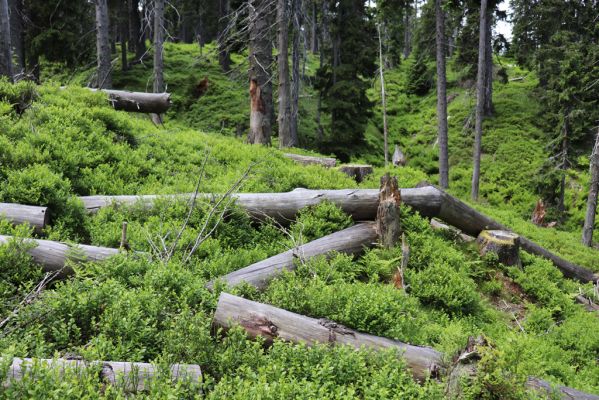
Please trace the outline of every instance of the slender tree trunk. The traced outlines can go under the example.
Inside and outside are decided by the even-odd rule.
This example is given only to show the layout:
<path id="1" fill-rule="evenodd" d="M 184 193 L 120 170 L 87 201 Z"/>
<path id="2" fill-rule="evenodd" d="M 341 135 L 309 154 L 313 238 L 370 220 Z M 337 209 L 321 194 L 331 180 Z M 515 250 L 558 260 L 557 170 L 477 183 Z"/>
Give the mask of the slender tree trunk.
<path id="1" fill-rule="evenodd" d="M 483 128 L 482 130 L 484 111 L 485 83 L 485 70 L 486 64 L 485 60 L 486 50 L 486 32 L 487 0 L 481 0 L 480 16 L 479 37 L 478 65 L 477 82 L 477 97 L 476 110 L 475 131 L 474 154 L 473 159 L 474 163 L 472 179 L 471 194 L 472 201 L 477 201 L 479 194 L 480 166 Z"/>
<path id="2" fill-rule="evenodd" d="M 129 49 L 130 51 L 135 50 L 135 60 L 140 61 L 146 52 L 145 35 L 140 14 L 139 5 L 139 0 L 130 0 L 130 4 L 129 17 L 130 21 L 129 26 L 130 32 L 129 36 L 130 42 Z"/>
<path id="3" fill-rule="evenodd" d="M 218 42 L 219 60 L 219 64 L 223 72 L 229 72 L 231 63 L 230 55 L 227 42 L 226 33 L 227 28 L 229 20 L 228 21 L 228 16 L 230 12 L 230 7 L 229 0 L 219 0 L 219 37 Z"/>
<path id="4" fill-rule="evenodd" d="M 153 17 L 154 27 L 153 31 L 154 37 L 153 41 L 154 49 L 153 70 L 154 80 L 153 89 L 154 93 L 161 93 L 165 91 L 164 76 L 163 72 L 164 68 L 163 48 L 164 42 L 164 12 L 165 0 L 154 0 L 154 10 Z M 152 120 L 157 125 L 162 123 L 162 118 L 160 114 L 152 114 Z"/>
<path id="5" fill-rule="evenodd" d="M 278 0 L 277 7 L 278 46 L 278 124 L 280 148 L 291 147 L 294 145 L 291 135 L 290 128 L 291 108 L 290 89 L 290 78 L 288 54 L 289 46 L 289 5 L 288 0 Z"/>
<path id="6" fill-rule="evenodd" d="M 128 70 L 127 47 L 127 43 L 129 30 L 128 23 L 128 5 L 126 0 L 123 0 L 121 4 L 120 14 L 119 19 L 119 32 L 121 47 L 121 67 L 123 71 Z"/>
<path id="7" fill-rule="evenodd" d="M 566 175 L 566 171 L 568 167 L 568 149 L 569 123 L 568 119 L 569 111 L 564 119 L 564 123 L 562 143 L 562 152 L 561 173 L 560 192 L 558 202 L 558 209 L 561 215 L 560 217 L 563 219 L 565 210 L 565 197 Z"/>
<path id="8" fill-rule="evenodd" d="M 445 50 L 445 21 L 444 11 L 442 8 L 442 0 L 435 0 L 436 26 L 436 56 L 437 78 L 437 108 L 438 130 L 439 154 L 439 184 L 444 189 L 448 188 L 449 183 L 448 146 L 447 100 L 446 93 L 446 73 Z"/>
<path id="9" fill-rule="evenodd" d="M 384 155 L 385 167 L 387 167 L 389 159 L 388 142 L 388 128 L 387 124 L 386 101 L 385 92 L 384 69 L 382 43 L 380 24 L 377 24 L 377 29 L 379 44 L 379 67 L 381 87 L 382 113 L 383 111 L 383 125 L 384 147 Z"/>
<path id="10" fill-rule="evenodd" d="M 248 135 L 248 142 L 254 144 L 262 144 L 269 145 L 271 141 L 271 122 L 273 111 L 271 74 L 270 67 L 272 60 L 272 50 L 269 32 L 269 28 L 271 24 L 270 3 L 266 0 L 250 0 L 250 24 L 249 59 L 250 69 L 249 73 L 250 89 L 250 131 Z"/>
<path id="11" fill-rule="evenodd" d="M 403 54 L 404 52 L 404 58 L 408 58 L 411 52 L 411 20 L 410 16 L 411 12 L 411 1 L 406 1 L 404 11 L 404 49 Z"/>
<path id="12" fill-rule="evenodd" d="M 9 0 L 10 17 L 11 44 L 16 58 L 16 71 L 13 71 L 13 74 L 18 75 L 24 74 L 26 67 L 23 24 L 23 5 L 22 0 Z"/>
<path id="13" fill-rule="evenodd" d="M 97 72 L 97 88 L 112 88 L 111 63 L 111 50 L 110 39 L 109 18 L 107 0 L 95 0 L 96 20 L 97 58 L 98 65 Z"/>
<path id="14" fill-rule="evenodd" d="M 311 39 L 311 52 L 314 54 L 318 53 L 319 48 L 318 29 L 318 17 L 317 6 L 316 1 L 312 1 L 312 19 L 311 32 L 312 30 Z"/>
<path id="15" fill-rule="evenodd" d="M 582 238 L 582 243 L 587 246 L 592 246 L 593 233 L 594 229 L 598 198 L 599 186 L 599 131 L 598 131 L 593 151 L 591 156 L 590 169 L 590 177 L 591 175 L 589 193 L 587 203 L 587 207 L 583 229 Z"/>
<path id="16" fill-rule="evenodd" d="M 6 0 L 0 0 L 0 76 L 6 76 L 12 83 L 13 77 L 12 51 L 11 46 L 11 34 L 8 1 Z"/>
<path id="17" fill-rule="evenodd" d="M 299 97 L 301 77 L 300 76 L 300 56 L 301 52 L 300 43 L 301 27 L 302 23 L 301 18 L 302 13 L 301 0 L 292 0 L 293 10 L 292 14 L 293 28 L 292 57 L 292 74 L 291 97 L 290 139 L 294 146 L 297 146 L 298 140 L 298 127 L 299 105 Z"/>
<path id="18" fill-rule="evenodd" d="M 492 10 L 487 10 L 486 27 L 485 61 L 486 65 L 485 70 L 485 92 L 484 115 L 487 116 L 491 116 L 494 111 L 492 96 L 493 92 L 493 61 L 492 38 Z"/>

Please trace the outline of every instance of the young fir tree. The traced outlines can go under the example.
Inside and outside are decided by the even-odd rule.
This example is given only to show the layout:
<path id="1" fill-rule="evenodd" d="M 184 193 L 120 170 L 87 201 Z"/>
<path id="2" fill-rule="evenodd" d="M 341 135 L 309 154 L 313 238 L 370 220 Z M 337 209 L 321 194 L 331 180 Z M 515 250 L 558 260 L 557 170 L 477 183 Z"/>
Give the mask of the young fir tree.
<path id="1" fill-rule="evenodd" d="M 322 95 L 323 110 L 331 115 L 329 138 L 322 138 L 321 151 L 334 153 L 343 160 L 347 160 L 351 154 L 356 153 L 364 144 L 364 133 L 368 119 L 371 115 L 373 103 L 367 98 L 366 90 L 371 86 L 367 78 L 373 76 L 377 69 L 376 63 L 377 47 L 375 41 L 376 33 L 373 21 L 366 11 L 364 0 L 341 0 L 330 4 L 329 12 L 331 16 L 328 26 L 330 33 L 330 40 L 324 53 L 325 62 L 317 72 L 316 87 Z"/>

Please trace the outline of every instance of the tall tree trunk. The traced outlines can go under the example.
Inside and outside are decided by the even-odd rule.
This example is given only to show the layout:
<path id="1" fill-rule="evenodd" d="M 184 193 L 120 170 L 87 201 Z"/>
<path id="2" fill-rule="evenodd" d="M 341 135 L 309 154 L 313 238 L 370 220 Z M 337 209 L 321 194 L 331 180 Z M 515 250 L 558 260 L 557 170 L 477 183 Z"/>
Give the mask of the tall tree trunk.
<path id="1" fill-rule="evenodd" d="M 300 56 L 302 51 L 300 48 L 300 35 L 303 33 L 301 28 L 302 22 L 301 18 L 302 12 L 302 0 L 292 0 L 292 4 L 293 8 L 292 12 L 293 30 L 292 55 L 292 74 L 291 97 L 290 139 L 294 146 L 297 146 L 298 140 L 298 127 L 299 105 L 300 81 L 301 83 L 300 70 Z"/>
<path id="2" fill-rule="evenodd" d="M 230 5 L 229 0 L 219 0 L 219 36 L 218 40 L 219 62 L 220 67 L 223 72 L 229 72 L 230 70 L 231 60 L 227 42 L 226 32 L 229 21 L 228 16 L 230 12 Z"/>
<path id="3" fill-rule="evenodd" d="M 485 92 L 484 115 L 487 116 L 491 116 L 494 111 L 492 96 L 493 92 L 493 61 L 492 38 L 492 10 L 487 10 L 486 27 L 485 63 L 486 61 L 485 74 Z"/>
<path id="4" fill-rule="evenodd" d="M 23 21 L 23 4 L 22 0 L 9 0 L 10 16 L 10 21 L 11 43 L 14 53 L 16 56 L 16 71 L 13 71 L 13 74 L 18 75 L 24 74 L 26 67 Z"/>
<path id="5" fill-rule="evenodd" d="M 135 50 L 135 60 L 140 61 L 146 52 L 145 34 L 140 15 L 139 4 L 139 0 L 130 0 L 129 19 L 130 19 L 129 26 L 130 31 L 129 36 L 130 42 L 129 49 L 131 51 Z"/>
<path id="6" fill-rule="evenodd" d="M 379 44 L 379 67 L 381 87 L 382 113 L 383 111 L 383 125 L 384 147 L 384 155 L 385 167 L 389 166 L 388 165 L 389 152 L 388 149 L 388 128 L 387 124 L 386 101 L 385 92 L 384 69 L 382 43 L 380 24 L 377 24 L 377 29 Z"/>
<path id="7" fill-rule="evenodd" d="M 482 130 L 484 111 L 485 92 L 486 46 L 486 40 L 487 26 L 486 22 L 487 16 L 487 0 L 481 0 L 480 16 L 479 37 L 478 65 L 477 82 L 477 97 L 476 110 L 475 131 L 474 154 L 473 159 L 474 163 L 473 170 L 471 192 L 471 197 L 473 201 L 477 201 L 479 194 L 480 166 L 483 128 Z"/>
<path id="8" fill-rule="evenodd" d="M 446 73 L 445 50 L 445 19 L 444 12 L 442 8 L 442 0 L 435 0 L 436 26 L 436 56 L 437 78 L 437 108 L 438 130 L 439 154 L 439 184 L 444 189 L 448 188 L 449 183 L 448 146 L 447 100 L 446 93 Z"/>
<path id="9" fill-rule="evenodd" d="M 271 10 L 270 3 L 266 0 L 250 0 L 249 57 L 250 71 L 249 69 L 250 93 L 250 130 L 248 136 L 248 143 L 269 145 L 271 141 L 271 121 L 273 113 L 272 88 L 270 67 L 272 62 L 272 51 L 269 30 L 271 23 Z"/>
<path id="10" fill-rule="evenodd" d="M 164 67 L 163 51 L 164 37 L 164 10 L 165 0 L 154 0 L 154 12 L 153 16 L 154 28 L 154 38 L 153 42 L 154 46 L 154 63 L 153 70 L 154 80 L 153 89 L 154 93 L 160 93 L 164 92 L 165 88 L 163 71 Z M 152 114 L 152 119 L 155 124 L 162 124 L 162 117 L 158 114 Z"/>
<path id="11" fill-rule="evenodd" d="M 318 17 L 317 6 L 316 1 L 313 0 L 311 4 L 312 6 L 312 14 L 311 37 L 311 52 L 314 54 L 318 53 L 319 46 L 318 29 Z"/>
<path id="12" fill-rule="evenodd" d="M 13 73 L 12 54 L 11 43 L 10 14 L 7 0 L 0 0 L 0 76 L 6 76 L 12 83 L 13 79 Z"/>
<path id="13" fill-rule="evenodd" d="M 562 144 L 562 149 L 561 156 L 562 154 L 561 167 L 561 173 L 560 192 L 558 202 L 558 209 L 560 213 L 560 218 L 563 219 L 565 210 L 565 197 L 566 175 L 566 171 L 568 167 L 568 151 L 569 143 L 568 145 L 569 127 L 569 122 L 568 120 L 569 110 L 564 118 L 564 122 Z"/>
<path id="14" fill-rule="evenodd" d="M 97 88 L 112 88 L 111 63 L 111 49 L 110 40 L 109 17 L 107 0 L 95 0 L 96 22 L 97 64 L 98 62 L 97 75 Z"/>
<path id="15" fill-rule="evenodd" d="M 289 65 L 288 54 L 289 42 L 289 5 L 287 0 L 278 0 L 277 7 L 278 46 L 278 125 L 280 148 L 288 147 L 292 147 L 294 144 L 291 136 L 290 127 L 291 109 Z"/>
<path id="16" fill-rule="evenodd" d="M 587 207 L 583 229 L 582 238 L 582 243 L 587 246 L 592 246 L 592 242 L 598 198 L 599 186 L 599 131 L 598 131 L 593 151 L 591 156 L 590 169 L 590 177 L 591 175 L 589 193 L 587 203 Z"/>
<path id="17" fill-rule="evenodd" d="M 127 42 L 129 30 L 128 21 L 128 5 L 126 0 L 122 0 L 120 11 L 119 22 L 119 32 L 121 47 L 121 65 L 122 71 L 128 70 L 127 49 Z"/>
<path id="18" fill-rule="evenodd" d="M 410 19 L 411 13 L 411 1 L 405 1 L 404 16 L 404 58 L 408 58 L 411 52 L 411 17 Z"/>

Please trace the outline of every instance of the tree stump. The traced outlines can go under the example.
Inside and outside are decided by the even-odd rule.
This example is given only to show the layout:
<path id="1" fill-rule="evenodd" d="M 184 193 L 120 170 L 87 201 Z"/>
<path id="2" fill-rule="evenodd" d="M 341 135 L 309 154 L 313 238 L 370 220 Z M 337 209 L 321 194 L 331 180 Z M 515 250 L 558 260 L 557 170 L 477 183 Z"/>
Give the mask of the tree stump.
<path id="1" fill-rule="evenodd" d="M 404 154 L 398 145 L 395 145 L 395 149 L 394 153 L 392 157 L 392 161 L 393 165 L 398 166 L 405 166 L 407 162 L 407 160 Z"/>
<path id="2" fill-rule="evenodd" d="M 355 179 L 357 183 L 361 183 L 365 178 L 367 176 L 373 173 L 373 167 L 370 165 L 347 164 L 339 167 L 339 171 L 340 171 Z"/>
<path id="3" fill-rule="evenodd" d="M 400 222 L 400 211 L 401 197 L 396 177 L 392 177 L 387 173 L 381 179 L 381 184 L 380 189 L 376 223 L 377 231 L 381 243 L 384 247 L 389 248 L 393 247 L 398 241 L 401 235 Z"/>
<path id="4" fill-rule="evenodd" d="M 497 254 L 500 262 L 505 265 L 512 266 L 516 265 L 520 266 L 521 264 L 519 256 L 520 242 L 520 237 L 515 233 L 503 230 L 484 230 L 479 235 L 477 240 L 480 255 L 483 256 L 489 252 Z"/>

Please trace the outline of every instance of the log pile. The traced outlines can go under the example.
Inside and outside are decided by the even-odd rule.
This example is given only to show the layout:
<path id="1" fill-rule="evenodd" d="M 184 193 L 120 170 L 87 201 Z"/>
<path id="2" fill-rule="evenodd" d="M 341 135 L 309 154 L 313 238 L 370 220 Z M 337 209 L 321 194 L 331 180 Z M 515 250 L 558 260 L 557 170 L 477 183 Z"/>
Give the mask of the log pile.
<path id="1" fill-rule="evenodd" d="M 135 362 L 95 361 L 89 361 L 70 359 L 44 359 L 14 358 L 3 383 L 5 387 L 10 385 L 15 381 L 21 381 L 25 376 L 34 374 L 33 366 L 40 366 L 45 368 L 58 370 L 59 376 L 64 376 L 68 369 L 79 375 L 88 369 L 92 368 L 99 369 L 99 377 L 102 383 L 118 386 L 128 392 L 141 392 L 147 389 L 148 383 L 158 375 L 158 371 L 152 364 Z M 171 378 L 173 382 L 180 381 L 188 381 L 192 383 L 200 383 L 202 375 L 199 365 L 181 364 L 175 364 L 170 367 Z"/>
<path id="2" fill-rule="evenodd" d="M 26 223 L 35 228 L 36 232 L 40 232 L 44 229 L 48 222 L 49 216 L 46 207 L 33 206 L 10 203 L 0 203 L 0 217 L 5 218 L 15 225 Z"/>

